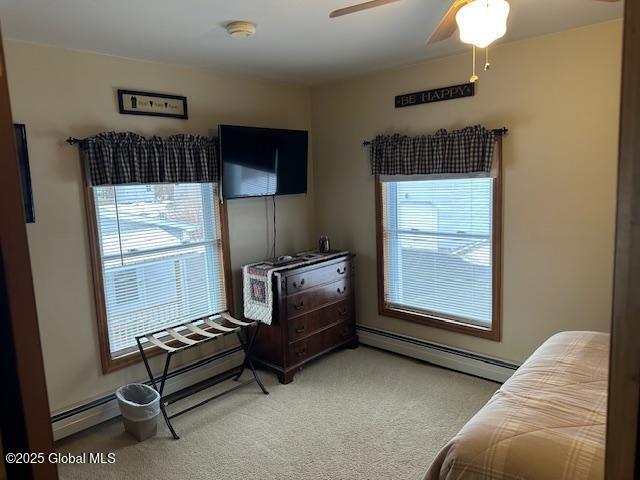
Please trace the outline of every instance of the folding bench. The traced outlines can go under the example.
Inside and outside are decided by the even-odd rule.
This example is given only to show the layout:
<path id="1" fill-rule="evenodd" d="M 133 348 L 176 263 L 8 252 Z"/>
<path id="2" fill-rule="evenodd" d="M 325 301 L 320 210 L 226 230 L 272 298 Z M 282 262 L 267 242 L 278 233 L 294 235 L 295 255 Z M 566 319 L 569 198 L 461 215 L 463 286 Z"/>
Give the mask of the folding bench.
<path id="1" fill-rule="evenodd" d="M 221 313 L 168 327 L 136 337 L 136 341 L 152 386 L 160 395 L 160 408 L 166 423 L 174 439 L 180 439 L 171 423 L 171 419 L 175 418 L 224 395 L 254 382 L 258 384 L 264 394 L 268 394 L 257 373 L 251 359 L 251 351 L 260 326 L 260 322 L 244 322 L 233 317 L 227 312 Z M 244 360 L 239 370 L 233 369 L 218 376 L 212 381 L 206 381 L 167 396 L 163 395 L 166 380 L 169 374 L 171 358 L 178 353 L 234 333 L 237 335 L 244 352 Z M 251 370 L 253 377 L 248 380 L 242 381 L 230 388 L 177 412 L 168 415 L 166 410 L 167 406 L 201 391 L 216 385 L 231 378 L 238 382 L 247 366 Z M 149 358 L 144 347 L 152 344 L 167 353 L 162 374 L 158 380 L 155 379 L 149 364 Z M 200 361 L 204 361 L 217 355 L 215 353 Z M 189 370 L 181 369 L 180 374 Z"/>

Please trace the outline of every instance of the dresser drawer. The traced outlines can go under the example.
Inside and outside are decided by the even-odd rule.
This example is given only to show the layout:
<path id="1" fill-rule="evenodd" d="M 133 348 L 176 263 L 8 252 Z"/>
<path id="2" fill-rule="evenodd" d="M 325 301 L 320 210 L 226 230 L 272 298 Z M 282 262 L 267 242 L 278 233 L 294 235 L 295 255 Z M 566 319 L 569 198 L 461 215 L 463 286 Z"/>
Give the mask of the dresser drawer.
<path id="1" fill-rule="evenodd" d="M 286 291 L 287 295 L 292 295 L 305 290 L 324 284 L 338 280 L 343 277 L 347 277 L 350 272 L 350 268 L 349 261 L 345 261 L 325 266 L 299 273 L 290 275 L 286 277 Z"/>
<path id="2" fill-rule="evenodd" d="M 302 340 L 296 342 L 289 345 L 288 350 L 288 366 L 296 365 L 305 361 L 305 360 L 332 348 L 352 337 L 354 333 L 354 324 L 351 322 L 343 322 Z"/>
<path id="3" fill-rule="evenodd" d="M 291 343 L 308 336 L 332 324 L 350 319 L 352 314 L 352 306 L 351 301 L 347 300 L 313 311 L 292 319 L 288 323 L 288 342 Z"/>
<path id="4" fill-rule="evenodd" d="M 351 292 L 351 287 L 349 277 L 340 281 L 318 287 L 286 298 L 287 308 L 287 314 L 289 318 L 297 317 L 317 308 L 347 299 Z"/>

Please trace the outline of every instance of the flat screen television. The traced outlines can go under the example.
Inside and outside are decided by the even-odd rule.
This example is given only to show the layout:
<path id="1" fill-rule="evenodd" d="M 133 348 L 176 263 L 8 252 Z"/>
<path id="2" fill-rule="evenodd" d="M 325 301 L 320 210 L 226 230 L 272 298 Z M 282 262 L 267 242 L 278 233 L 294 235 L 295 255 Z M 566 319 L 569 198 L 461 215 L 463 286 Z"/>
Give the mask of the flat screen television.
<path id="1" fill-rule="evenodd" d="M 222 169 L 222 196 L 227 199 L 279 195 L 299 194 L 307 192 L 307 167 L 308 135 L 307 131 L 219 125 L 220 152 Z"/>

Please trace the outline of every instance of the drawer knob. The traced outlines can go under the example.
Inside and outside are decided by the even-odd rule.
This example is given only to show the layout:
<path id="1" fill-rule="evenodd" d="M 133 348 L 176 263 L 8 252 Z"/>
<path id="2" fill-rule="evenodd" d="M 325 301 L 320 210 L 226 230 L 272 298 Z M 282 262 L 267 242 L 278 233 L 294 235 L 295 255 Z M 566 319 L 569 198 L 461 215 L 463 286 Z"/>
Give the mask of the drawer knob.
<path id="1" fill-rule="evenodd" d="M 294 308 L 297 310 L 302 310 L 304 307 L 304 301 L 300 301 L 299 304 L 294 305 Z"/>
<path id="2" fill-rule="evenodd" d="M 340 316 L 345 316 L 347 314 L 347 310 L 348 311 L 346 307 L 344 308 L 343 308 L 338 312 Z"/>
<path id="3" fill-rule="evenodd" d="M 293 287 L 296 288 L 300 288 L 305 284 L 305 280 L 304 278 L 300 280 L 299 285 L 297 282 L 293 282 Z"/>
<path id="4" fill-rule="evenodd" d="M 340 294 L 344 294 L 346 291 L 346 287 L 338 287 L 337 289 L 337 293 Z"/>
<path id="5" fill-rule="evenodd" d="M 306 329 L 306 327 L 304 325 L 296 328 L 295 329 L 295 333 L 303 333 Z"/>
<path id="6" fill-rule="evenodd" d="M 303 356 L 306 352 L 306 348 L 302 348 L 304 349 L 298 350 L 296 351 L 296 355 L 299 357 Z"/>
<path id="7" fill-rule="evenodd" d="M 337 273 L 341 275 L 345 273 L 346 273 L 347 268 L 345 267 L 341 267 L 343 268 L 338 267 L 337 269 Z"/>

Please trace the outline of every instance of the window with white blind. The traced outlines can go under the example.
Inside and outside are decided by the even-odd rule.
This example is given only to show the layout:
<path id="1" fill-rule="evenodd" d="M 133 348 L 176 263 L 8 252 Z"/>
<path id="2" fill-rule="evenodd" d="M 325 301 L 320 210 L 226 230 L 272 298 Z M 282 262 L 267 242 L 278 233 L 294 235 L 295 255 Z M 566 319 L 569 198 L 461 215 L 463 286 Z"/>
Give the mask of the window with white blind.
<path id="1" fill-rule="evenodd" d="M 496 305 L 499 244 L 496 234 L 495 216 L 496 208 L 496 178 L 470 178 L 391 181 L 380 183 L 379 203 L 381 226 L 382 266 L 383 314 L 416 320 L 435 326 L 441 326 L 471 333 L 480 332 L 480 336 L 495 337 Z"/>
<path id="2" fill-rule="evenodd" d="M 95 212 L 97 240 L 97 255 L 101 272 L 101 295 L 104 312 L 97 312 L 105 318 L 109 356 L 114 358 L 130 352 L 136 347 L 135 336 L 189 320 L 217 313 L 226 309 L 226 301 L 220 214 L 215 188 L 212 184 L 171 184 L 100 186 L 91 188 Z"/>

